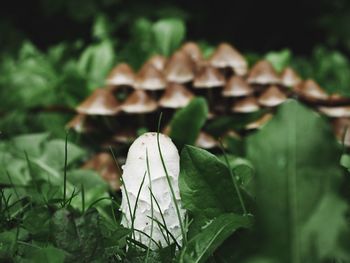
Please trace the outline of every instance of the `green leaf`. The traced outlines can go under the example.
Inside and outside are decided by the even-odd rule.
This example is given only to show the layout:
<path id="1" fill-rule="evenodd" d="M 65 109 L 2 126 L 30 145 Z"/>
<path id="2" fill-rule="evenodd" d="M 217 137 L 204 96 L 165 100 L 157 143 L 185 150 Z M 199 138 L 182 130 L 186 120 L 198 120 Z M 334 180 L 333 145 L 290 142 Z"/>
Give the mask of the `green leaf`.
<path id="1" fill-rule="evenodd" d="M 12 139 L 12 142 L 14 146 L 18 151 L 23 153 L 24 151 L 31 157 L 37 157 L 41 154 L 44 144 L 47 140 L 49 136 L 47 133 L 40 133 L 38 134 L 31 134 L 21 135 L 16 137 Z"/>
<path id="2" fill-rule="evenodd" d="M 288 49 L 283 49 L 283 50 L 276 52 L 270 52 L 265 55 L 266 60 L 268 60 L 273 66 L 277 72 L 281 72 L 290 62 L 292 54 L 290 50 Z"/>
<path id="3" fill-rule="evenodd" d="M 183 206 L 189 211 L 194 220 L 190 227 L 189 237 L 200 231 L 200 228 L 214 218 L 221 214 L 232 212 L 238 213 L 242 213 L 242 208 L 229 171 L 225 164 L 219 160 L 216 156 L 204 150 L 191 146 L 185 146 L 181 153 L 180 164 L 180 172 L 179 181 L 180 193 Z M 247 206 L 251 207 L 251 201 L 247 193 L 242 189 L 240 189 Z"/>
<path id="4" fill-rule="evenodd" d="M 28 257 L 28 261 L 24 260 L 24 262 L 47 263 L 49 262 L 52 263 L 63 263 L 65 259 L 66 254 L 64 251 L 51 246 L 47 246 L 49 247 L 38 249 L 33 249 Z"/>
<path id="5" fill-rule="evenodd" d="M 248 139 L 247 146 L 248 156 L 256 169 L 256 181 L 257 219 L 258 231 L 261 238 L 261 247 L 265 254 L 286 263 L 313 262 L 318 262 L 333 255 L 339 245 L 339 233 L 344 230 L 346 226 L 344 216 L 347 207 L 345 203 L 337 194 L 337 189 L 341 175 L 339 161 L 341 152 L 329 126 L 318 114 L 305 108 L 295 101 L 291 99 L 280 107 L 276 116 L 260 131 Z"/>
<path id="6" fill-rule="evenodd" d="M 153 25 L 153 32 L 155 40 L 155 44 L 158 52 L 165 56 L 169 56 L 175 49 L 179 47 L 185 36 L 186 30 L 184 22 L 182 20 L 175 18 L 165 18 L 167 19 L 162 19 L 157 22 Z"/>
<path id="7" fill-rule="evenodd" d="M 79 70 L 88 80 L 88 88 L 90 91 L 96 88 L 103 86 L 105 78 L 108 72 L 112 67 L 115 61 L 115 57 L 112 42 L 107 39 L 99 43 L 91 46 L 84 50 L 84 51 L 79 59 L 78 66 Z"/>
<path id="8" fill-rule="evenodd" d="M 248 216 L 241 216 L 231 213 L 227 214 L 223 214 L 214 219 L 203 228 L 202 232 L 197 235 L 188 242 L 186 246 L 182 250 L 180 258 L 180 262 L 193 263 L 201 263 L 206 261 L 221 244 L 239 228 L 249 228 L 252 224 L 252 218 Z"/>
<path id="9" fill-rule="evenodd" d="M 197 98 L 192 100 L 190 104 L 186 107 L 177 111 L 174 116 L 170 124 L 170 136 L 180 150 L 185 144 L 193 145 L 195 142 L 201 129 L 206 121 L 208 113 L 208 106 L 204 98 Z"/>

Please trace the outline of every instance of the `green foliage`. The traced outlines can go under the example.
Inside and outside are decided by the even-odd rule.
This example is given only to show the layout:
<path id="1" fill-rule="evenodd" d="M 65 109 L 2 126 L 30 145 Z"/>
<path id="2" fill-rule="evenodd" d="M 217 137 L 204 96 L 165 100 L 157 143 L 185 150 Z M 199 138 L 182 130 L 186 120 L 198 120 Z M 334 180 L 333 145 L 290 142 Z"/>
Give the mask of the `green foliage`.
<path id="1" fill-rule="evenodd" d="M 265 59 L 269 61 L 274 67 L 277 72 L 280 72 L 290 63 L 291 59 L 291 51 L 288 49 L 283 49 L 283 50 L 276 52 L 270 52 L 265 55 Z"/>
<path id="2" fill-rule="evenodd" d="M 339 234 L 346 229 L 346 225 L 344 216 L 348 205 L 336 194 L 341 174 L 339 165 L 340 151 L 336 141 L 329 127 L 321 117 L 303 107 L 295 101 L 289 101 L 281 106 L 275 118 L 266 125 L 260 132 L 248 139 L 248 156 L 256 167 L 256 181 L 257 219 L 258 231 L 261 238 L 261 250 L 272 258 L 286 262 L 319 262 L 334 255 L 339 247 Z"/>
<path id="3" fill-rule="evenodd" d="M 179 47 L 183 40 L 185 36 L 186 29 L 183 21 L 179 19 L 170 18 L 168 19 L 164 19 L 160 20 L 153 25 L 152 30 L 153 30 L 156 47 L 157 47 L 155 51 L 163 55 L 168 56 L 173 53 L 175 49 Z"/>
<path id="4" fill-rule="evenodd" d="M 247 216 L 241 216 L 231 213 L 230 213 L 220 215 L 212 220 L 204 227 L 202 232 L 197 235 L 192 239 L 191 239 L 181 252 L 180 262 L 193 263 L 204 263 L 223 242 L 226 239 L 234 233 L 237 229 L 242 228 L 247 228 L 251 227 L 252 223 L 251 217 Z"/>
<path id="5" fill-rule="evenodd" d="M 206 102 L 204 98 L 196 98 L 191 101 L 189 105 L 184 108 L 177 111 L 174 116 L 170 124 L 170 136 L 173 140 L 177 147 L 180 149 L 186 144 L 193 145 L 199 134 L 199 133 L 207 118 L 208 112 L 208 107 Z"/>

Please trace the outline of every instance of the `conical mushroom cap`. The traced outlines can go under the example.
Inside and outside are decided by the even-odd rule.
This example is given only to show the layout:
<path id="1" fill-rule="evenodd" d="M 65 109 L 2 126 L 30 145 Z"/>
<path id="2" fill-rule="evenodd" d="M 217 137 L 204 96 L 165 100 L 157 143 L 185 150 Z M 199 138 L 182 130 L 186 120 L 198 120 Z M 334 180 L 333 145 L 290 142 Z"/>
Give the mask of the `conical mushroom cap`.
<path id="1" fill-rule="evenodd" d="M 98 153 L 86 162 L 82 167 L 84 169 L 90 169 L 95 171 L 100 174 L 101 177 L 107 182 L 108 182 L 112 189 L 117 190 L 119 190 L 121 185 L 120 179 L 121 175 L 116 163 L 111 155 L 107 153 Z"/>
<path id="2" fill-rule="evenodd" d="M 201 131 L 198 136 L 195 143 L 196 146 L 205 149 L 211 149 L 216 147 L 217 145 L 218 147 L 218 142 L 210 135 L 202 131 Z"/>
<path id="3" fill-rule="evenodd" d="M 100 89 L 93 90 L 95 91 L 76 108 L 77 112 L 81 114 L 92 115 L 114 115 L 119 112 L 120 108 L 119 104 L 112 93 L 112 92 L 106 89 L 98 88 Z"/>
<path id="4" fill-rule="evenodd" d="M 273 115 L 270 113 L 266 113 L 268 114 L 264 114 L 263 116 L 256 120 L 248 124 L 247 124 L 245 128 L 248 130 L 253 130 L 258 129 L 264 126 L 268 121 L 272 119 Z"/>
<path id="5" fill-rule="evenodd" d="M 148 59 L 148 61 L 144 64 L 149 64 L 154 66 L 158 71 L 163 71 L 165 67 L 167 60 L 164 56 L 160 55 L 153 55 L 152 57 Z"/>
<path id="6" fill-rule="evenodd" d="M 336 137 L 340 143 L 344 143 L 345 146 L 349 147 L 350 145 L 350 118 L 338 118 L 334 120 L 332 124 L 334 132 L 336 136 Z"/>
<path id="7" fill-rule="evenodd" d="M 193 86 L 196 88 L 211 88 L 223 86 L 225 83 L 225 78 L 220 72 L 220 71 L 212 66 L 208 65 L 201 65 L 195 75 Z"/>
<path id="8" fill-rule="evenodd" d="M 192 80 L 194 76 L 194 63 L 192 60 L 185 52 L 181 51 L 176 51 L 168 61 L 166 64 L 165 69 L 165 73 L 166 79 L 170 82 L 180 83 L 184 83 L 188 82 Z"/>
<path id="9" fill-rule="evenodd" d="M 255 97 L 249 97 L 242 99 L 234 103 L 233 108 L 232 106 L 232 111 L 238 113 L 249 113 L 258 111 L 260 108 L 260 107 Z"/>
<path id="10" fill-rule="evenodd" d="M 136 87 L 140 89 L 147 90 L 160 90 L 165 89 L 166 83 L 166 81 L 162 72 L 156 69 L 156 67 L 151 64 L 145 64 L 141 69 L 137 75 L 136 78 Z"/>
<path id="11" fill-rule="evenodd" d="M 246 60 L 243 55 L 238 52 L 237 50 L 227 43 L 221 43 L 217 48 L 212 55 L 210 59 L 210 63 L 215 67 L 220 68 L 230 67 L 234 70 L 235 74 L 240 75 L 244 75 L 246 74 L 248 69 L 248 65 Z"/>
<path id="12" fill-rule="evenodd" d="M 294 90 L 301 96 L 306 99 L 313 100 L 327 100 L 329 97 L 325 90 L 320 87 L 314 80 L 310 79 L 309 79 L 305 81 L 296 86 L 295 86 Z"/>
<path id="13" fill-rule="evenodd" d="M 282 72 L 281 75 L 281 84 L 284 86 L 288 87 L 292 87 L 298 84 L 302 81 L 301 77 L 290 67 L 286 67 Z"/>
<path id="14" fill-rule="evenodd" d="M 193 42 L 186 42 L 181 48 L 181 50 L 191 57 L 193 61 L 197 62 L 203 59 L 203 56 L 201 51 L 198 45 L 199 44 L 197 44 Z"/>
<path id="15" fill-rule="evenodd" d="M 71 129 L 78 133 L 86 133 L 91 132 L 95 130 L 95 127 L 87 120 L 88 116 L 83 114 L 78 114 L 72 118 L 66 125 L 67 130 L 68 129 Z"/>
<path id="16" fill-rule="evenodd" d="M 287 96 L 276 86 L 272 85 L 262 93 L 258 99 L 259 104 L 263 106 L 270 107 L 274 107 L 284 102 L 287 98 Z"/>
<path id="17" fill-rule="evenodd" d="M 342 117 L 350 117 L 350 106 L 341 106 L 327 107 L 323 106 L 325 107 L 320 107 L 318 108 L 320 112 L 329 117 L 337 118 Z"/>
<path id="18" fill-rule="evenodd" d="M 248 80 L 247 78 L 248 83 L 252 84 L 265 85 L 279 84 L 280 83 L 280 79 L 277 73 L 269 61 L 265 60 L 260 60 L 253 66 L 249 73 Z"/>
<path id="19" fill-rule="evenodd" d="M 164 93 L 159 102 L 159 105 L 165 108 L 174 108 L 172 109 L 182 108 L 186 106 L 191 101 L 194 96 L 186 87 L 180 84 L 172 83 L 170 83 L 166 89 Z"/>
<path id="20" fill-rule="evenodd" d="M 116 86 L 125 85 L 132 86 L 134 85 L 135 75 L 134 71 L 132 69 L 129 65 L 125 63 L 121 63 L 112 69 L 107 78 L 106 82 L 108 85 L 112 85 Z"/>
<path id="21" fill-rule="evenodd" d="M 151 112 L 157 109 L 157 102 L 152 99 L 144 90 L 135 90 L 126 100 L 121 106 L 121 108 L 124 112 L 129 113 L 146 113 Z"/>
<path id="22" fill-rule="evenodd" d="M 226 84 L 222 92 L 222 96 L 227 97 L 237 97 L 246 96 L 251 94 L 254 92 L 253 89 L 242 77 L 238 76 L 232 76 Z"/>

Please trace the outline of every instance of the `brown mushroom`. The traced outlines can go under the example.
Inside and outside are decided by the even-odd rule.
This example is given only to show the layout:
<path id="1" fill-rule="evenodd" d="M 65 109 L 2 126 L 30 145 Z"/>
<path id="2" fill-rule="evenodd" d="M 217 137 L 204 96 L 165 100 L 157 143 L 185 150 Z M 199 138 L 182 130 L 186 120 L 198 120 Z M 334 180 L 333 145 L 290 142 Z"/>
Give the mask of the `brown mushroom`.
<path id="1" fill-rule="evenodd" d="M 222 96 L 225 97 L 239 97 L 251 95 L 254 91 L 252 87 L 246 82 L 246 80 L 239 76 L 232 76 L 228 81 L 222 91 Z"/>
<path id="2" fill-rule="evenodd" d="M 325 90 L 318 85 L 320 84 L 316 83 L 313 79 L 308 79 L 293 87 L 294 91 L 303 99 L 310 102 L 322 102 L 326 101 L 330 98 L 329 97 Z"/>
<path id="3" fill-rule="evenodd" d="M 170 82 L 180 83 L 184 83 L 188 82 L 192 80 L 194 76 L 194 66 L 195 66 L 193 61 L 185 52 L 181 51 L 176 51 L 171 57 L 166 64 L 165 69 L 165 73 L 166 79 Z"/>
<path id="4" fill-rule="evenodd" d="M 95 90 L 94 90 L 92 94 L 87 98 L 76 108 L 77 112 L 81 114 L 92 115 L 113 115 L 117 114 L 120 110 L 120 105 L 110 90 L 100 88 Z"/>
<path id="5" fill-rule="evenodd" d="M 289 67 L 287 67 L 282 71 L 281 76 L 281 84 L 284 86 L 288 87 L 292 87 L 298 84 L 302 81 L 301 77 L 295 72 L 293 68 Z"/>
<path id="6" fill-rule="evenodd" d="M 174 109 L 181 108 L 187 106 L 194 96 L 186 87 L 180 84 L 173 83 L 169 83 L 164 93 L 159 102 L 159 105 L 165 108 L 170 108 Z"/>
<path id="7" fill-rule="evenodd" d="M 218 68 L 232 68 L 235 74 L 239 75 L 241 76 L 246 74 L 248 69 L 248 65 L 246 60 L 243 55 L 239 53 L 236 49 L 229 44 L 227 43 L 221 43 L 217 48 L 212 55 L 210 59 L 210 64 Z"/>
<path id="8" fill-rule="evenodd" d="M 156 110 L 158 106 L 156 101 L 155 101 L 143 90 L 135 90 L 126 100 L 121 106 L 122 111 L 126 112 L 127 113 L 131 113 L 140 114 L 152 112 Z"/>
<path id="9" fill-rule="evenodd" d="M 252 97 L 247 97 L 240 100 L 234 103 L 231 109 L 233 112 L 238 113 L 250 113 L 258 111 L 260 108 L 260 107 L 256 98 L 251 96 Z"/>
<path id="10" fill-rule="evenodd" d="M 247 79 L 248 83 L 252 84 L 263 85 L 269 85 L 278 84 L 280 83 L 280 79 L 277 73 L 270 62 L 266 60 L 260 60 L 254 65 L 250 71 Z"/>
<path id="11" fill-rule="evenodd" d="M 78 133 L 89 133 L 95 131 L 96 129 L 93 124 L 89 120 L 87 115 L 81 114 L 76 114 L 66 125 L 66 129 L 70 129 L 73 130 Z"/>
<path id="12" fill-rule="evenodd" d="M 144 64 L 149 64 L 154 66 L 157 70 L 162 72 L 164 70 L 167 60 L 164 56 L 160 55 L 153 55 L 152 57 L 148 59 L 148 61 Z"/>
<path id="13" fill-rule="evenodd" d="M 342 117 L 350 117 L 350 106 L 323 106 L 318 108 L 320 112 L 329 117 L 337 118 Z"/>
<path id="14" fill-rule="evenodd" d="M 199 44 L 197 44 L 193 42 L 186 42 L 181 48 L 181 50 L 191 57 L 193 61 L 197 62 L 202 60 L 203 58 L 202 52 L 201 51 L 198 45 Z"/>
<path id="15" fill-rule="evenodd" d="M 273 107 L 277 106 L 282 103 L 287 99 L 287 97 L 277 86 L 273 85 L 272 85 L 261 94 L 258 99 L 259 104 L 266 107 Z"/>
<path id="16" fill-rule="evenodd" d="M 102 152 L 97 154 L 87 161 L 82 167 L 84 169 L 90 169 L 95 171 L 100 174 L 100 175 L 105 181 L 109 183 L 110 187 L 114 190 L 119 190 L 121 185 L 120 178 L 121 178 L 121 174 L 113 158 L 110 154 Z"/>
<path id="17" fill-rule="evenodd" d="M 202 64 L 198 69 L 195 76 L 193 84 L 194 88 L 204 88 L 209 89 L 223 86 L 225 83 L 225 77 L 221 74 L 219 70 L 207 64 Z"/>
<path id="18" fill-rule="evenodd" d="M 210 135 L 209 134 L 202 131 L 201 131 L 198 136 L 195 143 L 196 146 L 205 149 L 212 149 L 218 146 L 218 142 Z"/>
<path id="19" fill-rule="evenodd" d="M 163 73 L 156 68 L 156 67 L 151 64 L 145 64 L 138 73 L 136 77 L 136 88 L 146 90 L 161 90 L 165 89 L 166 83 L 165 77 L 164 77 Z"/>
<path id="20" fill-rule="evenodd" d="M 125 85 L 128 86 L 132 86 L 134 85 L 135 75 L 134 71 L 132 69 L 129 65 L 125 63 L 120 63 L 122 64 L 119 64 L 111 70 L 106 80 L 107 85 L 116 86 L 121 86 Z"/>
<path id="21" fill-rule="evenodd" d="M 258 119 L 250 123 L 249 123 L 245 126 L 246 130 L 253 130 L 262 128 L 268 121 L 272 119 L 273 115 L 270 113 L 266 113 L 268 114 L 265 114 Z"/>
<path id="22" fill-rule="evenodd" d="M 350 145 L 350 118 L 337 118 L 332 122 L 332 126 L 336 137 L 340 143 L 344 143 L 345 146 L 349 147 Z"/>

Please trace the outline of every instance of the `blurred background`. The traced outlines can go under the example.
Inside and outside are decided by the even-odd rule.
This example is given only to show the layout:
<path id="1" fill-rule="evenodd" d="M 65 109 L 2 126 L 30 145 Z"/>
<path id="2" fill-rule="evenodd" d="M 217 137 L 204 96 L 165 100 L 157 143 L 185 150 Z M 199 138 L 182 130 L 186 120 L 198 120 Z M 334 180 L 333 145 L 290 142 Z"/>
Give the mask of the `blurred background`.
<path id="1" fill-rule="evenodd" d="M 231 43 L 247 57 L 249 62 L 254 63 L 258 58 L 267 57 L 277 68 L 290 64 L 304 77 L 314 77 L 326 90 L 350 96 L 350 65 L 349 61 L 350 49 L 350 2 L 346 0 L 270 1 L 202 1 L 168 0 L 164 1 L 82 0 L 40 0 L 24 1 L 12 0 L 0 9 L 0 30 L 1 34 L 0 47 L 0 130 L 5 137 L 28 132 L 48 131 L 57 136 L 61 136 L 65 133 L 63 127 L 73 114 L 63 114 L 45 109 L 54 107 L 73 108 L 97 87 L 103 86 L 106 75 L 118 62 L 128 62 L 137 70 L 144 61 L 154 53 L 169 55 L 185 41 L 191 40 L 199 43 L 205 54 L 209 55 L 217 44 L 224 41 Z"/>

